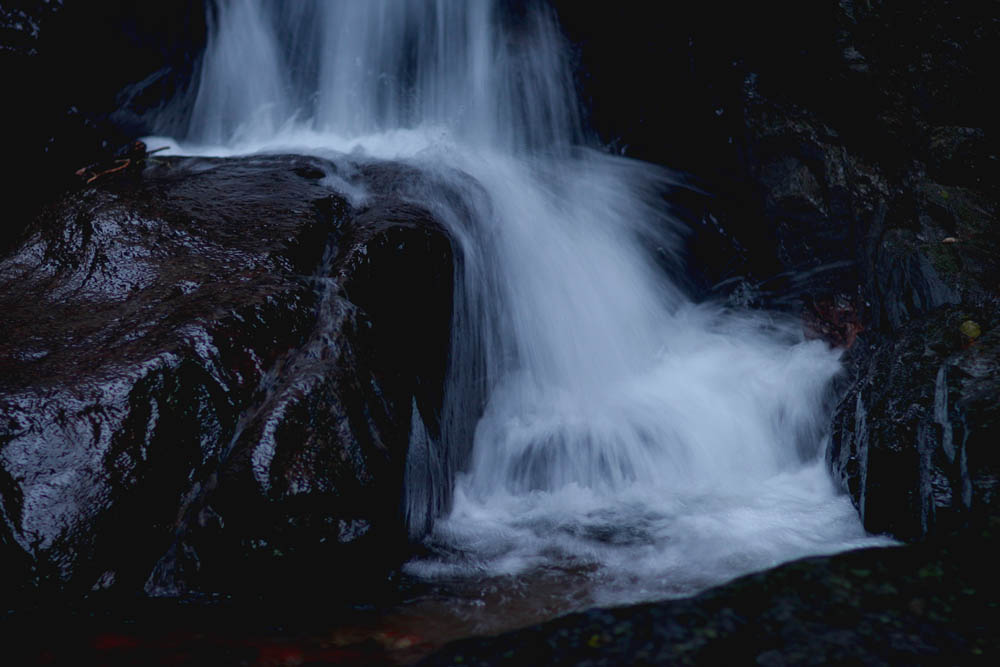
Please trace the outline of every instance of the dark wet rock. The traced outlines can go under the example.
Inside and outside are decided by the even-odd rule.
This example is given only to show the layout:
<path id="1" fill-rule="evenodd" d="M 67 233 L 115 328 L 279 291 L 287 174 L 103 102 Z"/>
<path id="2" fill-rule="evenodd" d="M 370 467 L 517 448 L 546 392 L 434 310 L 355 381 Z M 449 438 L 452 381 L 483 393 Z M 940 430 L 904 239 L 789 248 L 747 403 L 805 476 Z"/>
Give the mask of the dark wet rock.
<path id="1" fill-rule="evenodd" d="M 665 24 L 652 4 L 609 13 L 604 6 L 556 0 L 561 20 L 577 49 L 579 80 L 596 130 L 610 149 L 692 172 L 702 192 L 681 194 L 697 288 L 739 307 L 777 307 L 803 312 L 809 333 L 847 348 L 846 398 L 837 413 L 830 465 L 873 529 L 907 538 L 976 533 L 995 508 L 996 312 L 1000 274 L 998 207 L 1000 116 L 993 93 L 1000 29 L 993 1 L 830 0 L 818 3 L 687 3 Z M 49 363 L 56 371 L 55 397 L 77 391 L 78 421 L 38 412 L 54 432 L 74 428 L 113 467 L 93 488 L 122 488 L 128 495 L 94 495 L 79 522 L 25 544 L 16 514 L 43 501 L 59 508 L 60 478 L 34 496 L 23 494 L 24 480 L 0 467 L 2 571 L 58 578 L 67 567 L 75 586 L 236 587 L 280 570 L 279 585 L 302 574 L 343 567 L 392 551 L 367 546 L 383 516 L 397 527 L 399 490 L 378 496 L 375 479 L 400 480 L 401 462 L 384 457 L 408 433 L 434 439 L 438 339 L 399 373 L 372 358 L 371 349 L 408 351 L 417 321 L 407 280 L 433 282 L 419 271 L 390 286 L 362 267 L 355 282 L 323 285 L 309 277 L 322 262 L 320 244 L 302 243 L 277 257 L 309 257 L 300 268 L 251 274 L 244 291 L 210 288 L 132 240 L 132 222 L 95 247 L 84 203 L 107 207 L 116 187 L 99 181 L 102 191 L 77 195 L 81 216 L 43 247 L 85 249 L 78 266 L 63 267 L 53 302 L 1 307 L 50 337 L 2 334 L 0 383 L 32 384 Z M 993 558 L 996 542 L 969 540 L 960 548 L 928 546 L 811 560 L 743 580 L 690 601 L 579 615 L 509 637 L 465 643 L 436 659 L 527 664 L 722 661 L 911 663 L 962 662 L 996 649 L 995 574 L 974 565 Z M 77 3 L 68 20 L 56 3 L 21 2 L 44 10 L 44 23 L 2 40 L 7 88 L 36 103 L 5 105 L 4 127 L 14 127 L 9 192 L 29 200 L 37 186 L 63 188 L 78 167 L 113 158 L 113 149 L 142 130 L 140 115 L 180 88 L 205 30 L 201 2 L 185 12 L 152 3 Z M 166 322 L 170 355 L 142 370 L 150 315 L 123 294 L 162 289 L 152 313 Z M 165 227 L 180 246 L 237 247 L 244 228 L 205 241 L 178 218 Z M 438 257 L 444 246 L 404 224 L 398 232 L 407 244 Z M 100 379 L 111 362 L 132 369 L 130 393 Z M 133 436 L 130 447 L 89 426 L 114 418 Z M 175 274 L 169 295 L 147 269 L 122 271 L 120 259 Z M 425 215 L 389 196 L 378 205 L 407 222 Z M 59 306 L 92 282 L 102 300 L 86 300 L 89 310 Z M 316 313 L 344 336 L 325 348 Z M 339 428 L 358 432 L 356 447 L 337 450 Z M 161 20 L 125 19 L 146 11 L 174 17 L 166 31 Z M 182 315 L 212 338 L 177 332 Z M 301 178 L 320 177 L 328 167 L 301 164 Z M 0 440 L 19 432 L 19 421 L 0 422 Z M 342 200 L 317 199 L 332 220 Z M 982 329 L 974 341 L 961 330 L 970 319 Z M 326 259 L 338 262 L 351 241 L 344 240 Z M 53 343 L 69 325 L 83 336 Z M 224 203 L 205 214 L 228 220 Z M 38 296 L 25 285 L 3 294 Z M 392 180 L 392 169 L 362 178 Z M 359 369 L 352 377 L 338 375 L 343 364 Z M 198 271 L 217 270 L 215 254 Z M 210 339 L 219 352 L 196 345 Z"/>
<path id="2" fill-rule="evenodd" d="M 816 299 L 806 299 L 805 308 L 802 315 L 804 332 L 807 338 L 824 340 L 835 347 L 850 349 L 855 343 L 859 334 L 864 330 L 856 303 L 848 296 L 841 293 L 829 297 Z"/>
<path id="3" fill-rule="evenodd" d="M 996 446 L 996 435 L 1000 430 L 1000 322 L 996 310 L 951 307 L 942 309 L 909 324 L 896 337 L 877 346 L 837 411 L 828 457 L 836 478 L 850 494 L 868 530 L 909 540 L 950 534 L 982 524 L 999 511 L 1000 461 Z"/>
<path id="4" fill-rule="evenodd" d="M 897 332 L 910 320 L 943 305 L 959 303 L 958 292 L 943 280 L 922 246 L 919 234 L 909 230 L 896 228 L 885 231 L 878 243 L 871 272 L 873 277 L 870 295 L 871 299 L 872 317 L 883 327 Z"/>
<path id="5" fill-rule="evenodd" d="M 761 91 L 757 74 L 748 74 L 744 83 L 744 116 L 747 127 L 745 137 L 748 168 L 763 203 L 763 215 L 767 223 L 762 229 L 774 251 L 781 271 L 790 274 L 788 281 L 796 294 L 824 299 L 837 290 L 852 293 L 851 284 L 859 279 L 856 257 L 861 253 L 869 230 L 880 225 L 890 187 L 878 167 L 855 158 L 846 147 L 841 136 L 813 113 L 794 104 L 769 99 Z"/>
<path id="6" fill-rule="evenodd" d="M 426 211 L 373 187 L 364 203 L 354 208 L 322 180 L 339 169 L 328 161 L 290 157 L 227 159 L 152 159 L 145 172 L 116 172 L 49 208 L 30 229 L 25 243 L 0 263 L 0 311 L 5 315 L 0 348 L 0 469 L 1 547 L 37 585 L 76 590 L 111 588 L 167 593 L 203 586 L 215 590 L 260 584 L 273 571 L 322 573 L 321 562 L 335 556 L 378 567 L 405 550 L 384 546 L 404 541 L 403 474 L 412 425 L 437 434 L 451 311 L 452 255 L 447 237 Z M 372 167 L 374 185 L 413 176 L 390 164 Z M 368 175 L 347 165 L 355 182 Z M 19 573 L 4 572 L 7 584 Z"/>
<path id="7" fill-rule="evenodd" d="M 796 310 L 843 294 L 856 302 L 863 327 L 888 332 L 937 307 L 966 297 L 948 266 L 951 253 L 963 251 L 963 272 L 996 251 L 966 251 L 924 193 L 933 188 L 957 189 L 976 204 L 971 219 L 995 219 L 1000 179 L 1000 108 L 989 93 L 994 85 L 988 63 L 1000 58 L 1000 31 L 995 4 L 986 0 L 964 2 L 828 0 L 816 3 L 774 2 L 765 6 L 707 2 L 671 8 L 671 22 L 656 21 L 659 8 L 635 6 L 611 16 L 605 9 L 556 0 L 560 16 L 579 53 L 579 86 L 590 103 L 590 120 L 607 144 L 623 153 L 693 172 L 693 182 L 709 195 L 687 205 L 681 216 L 693 228 L 687 242 L 698 292 L 727 299 L 739 285 L 751 285 L 758 305 Z M 979 239 L 996 245 L 996 224 L 979 226 Z M 932 244 L 953 235 L 960 244 L 943 252 Z M 980 281 L 995 291 L 996 279 Z"/>
<path id="8" fill-rule="evenodd" d="M 738 14 L 753 42 L 714 28 L 718 12 L 711 8 L 684 10 L 687 49 L 662 48 L 665 71 L 677 70 L 675 96 L 701 109 L 685 131 L 699 143 L 678 148 L 695 153 L 711 145 L 720 167 L 706 172 L 718 197 L 702 204 L 718 232 L 704 271 L 712 290 L 733 306 L 784 308 L 802 313 L 807 335 L 850 349 L 840 388 L 849 393 L 837 415 L 835 449 L 831 457 L 835 472 L 861 509 L 867 527 L 909 539 L 952 531 L 993 511 L 990 484 L 996 468 L 988 453 L 969 451 L 968 471 L 952 461 L 934 410 L 935 381 L 941 371 L 949 384 L 975 373 L 966 366 L 985 363 L 991 341 L 986 335 L 967 350 L 930 346 L 944 328 L 957 329 L 963 318 L 992 323 L 1000 298 L 1000 207 L 997 104 L 983 97 L 993 84 L 983 63 L 997 60 L 1000 30 L 994 5 L 986 2 L 840 2 L 797 6 L 781 3 L 767 11 Z M 979 378 L 952 388 L 950 409 L 969 432 L 988 433 L 995 419 L 988 401 L 961 398 L 991 392 L 989 379 Z M 863 445 L 851 439 L 858 413 L 868 418 Z M 621 143 L 640 144 L 649 131 L 632 125 L 636 140 Z M 725 131 L 730 149 L 707 139 Z M 693 248 L 707 238 L 696 221 Z M 746 181 L 746 190 L 733 185 L 734 178 Z M 670 165 L 671 154 L 653 157 Z M 803 26 L 788 36 L 786 25 Z M 655 108 L 640 104 L 640 114 Z"/>
<path id="9" fill-rule="evenodd" d="M 745 84 L 748 160 L 751 175 L 760 188 L 767 233 L 771 235 L 779 267 L 790 275 L 784 293 L 801 298 L 806 304 L 833 299 L 838 293 L 858 303 L 861 327 L 892 333 L 912 319 L 947 304 L 978 303 L 997 298 L 998 252 L 997 199 L 987 191 L 937 183 L 919 163 L 898 172 L 852 145 L 845 132 L 834 130 L 810 110 L 768 98 L 761 93 L 757 75 L 750 74 Z"/>
<path id="10" fill-rule="evenodd" d="M 927 148 L 929 170 L 932 176 L 950 184 L 956 185 L 964 183 L 976 184 L 981 166 L 988 163 L 996 158 L 990 156 L 991 147 L 982 128 L 947 126 L 933 127 L 928 131 Z"/>
<path id="11" fill-rule="evenodd" d="M 206 37 L 205 0 L 182 0 L 170 3 L 150 3 L 127 0 L 8 0 L 0 4 L 0 70 L 4 86 L 5 103 L 0 106 L 0 124 L 8 130 L 5 136 L 4 203 L 5 217 L 0 223 L 0 253 L 16 243 L 25 225 L 45 203 L 75 184 L 74 172 L 81 167 L 111 157 L 116 149 L 149 132 L 142 115 L 184 91 Z"/>
<path id="12" fill-rule="evenodd" d="M 51 2 L 47 0 L 22 0 L 18 2 L 5 2 L 3 7 L 0 7 L 0 51 L 6 55 L 27 56 L 37 56 L 42 32 L 63 8 L 63 1 Z"/>
<path id="13" fill-rule="evenodd" d="M 865 550 L 829 557 L 808 559 L 740 579 L 692 598 L 616 609 L 596 609 L 496 637 L 457 641 L 424 661 L 422 665 L 510 665 L 745 664 L 777 665 L 800 664 L 971 664 L 1000 650 L 996 629 L 1000 616 L 998 579 L 991 569 L 997 545 L 995 524 L 971 541 Z"/>

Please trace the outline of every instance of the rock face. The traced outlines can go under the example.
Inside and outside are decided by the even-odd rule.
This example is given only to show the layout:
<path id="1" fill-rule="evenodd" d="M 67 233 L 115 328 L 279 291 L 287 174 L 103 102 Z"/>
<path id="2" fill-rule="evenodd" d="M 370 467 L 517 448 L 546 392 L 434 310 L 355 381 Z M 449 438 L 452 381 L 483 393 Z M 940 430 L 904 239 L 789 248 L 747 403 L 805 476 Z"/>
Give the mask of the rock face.
<path id="1" fill-rule="evenodd" d="M 1000 298 L 1000 227 L 996 223 L 998 193 L 986 177 L 993 169 L 986 129 L 958 129 L 960 111 L 946 102 L 944 90 L 917 91 L 920 85 L 965 86 L 973 75 L 966 60 L 974 56 L 979 37 L 941 63 L 936 52 L 921 65 L 925 80 L 896 60 L 900 54 L 872 52 L 884 61 L 859 66 L 862 51 L 876 48 L 866 30 L 884 30 L 885 14 L 859 16 L 842 2 L 843 85 L 851 91 L 864 85 L 886 87 L 861 99 L 881 112 L 872 122 L 805 106 L 806 100 L 788 100 L 789 93 L 766 92 L 765 74 L 748 73 L 742 91 L 748 171 L 760 190 L 766 227 L 774 237 L 778 265 L 791 276 L 792 294 L 801 297 L 807 327 L 836 344 L 850 348 L 846 395 L 836 414 L 828 459 L 835 475 L 856 504 L 868 530 L 910 540 L 949 533 L 991 512 L 998 468 L 986 440 L 997 419 L 986 395 L 997 396 L 985 369 L 995 367 L 992 331 Z M 962 31 L 965 21 L 948 22 L 948 8 L 934 12 L 924 8 L 917 13 L 929 21 L 944 21 L 941 31 Z M 976 321 L 986 334 L 974 341 L 958 333 L 965 320 Z M 931 26 L 917 23 L 907 28 L 933 42 Z M 944 67 L 958 68 L 951 83 L 937 78 Z M 956 161 L 954 150 L 967 156 Z"/>
<path id="2" fill-rule="evenodd" d="M 869 332 L 851 356 L 851 371 L 857 379 L 838 408 L 828 459 L 834 472 L 857 505 L 867 529 L 911 540 L 949 534 L 983 521 L 996 510 L 995 489 L 1000 471 L 993 448 L 998 394 L 995 378 L 997 309 L 1000 304 L 1000 241 L 996 115 L 976 101 L 985 84 L 979 58 L 995 58 L 998 24 L 986 4 L 920 3 L 904 10 L 890 3 L 839 3 L 837 41 L 847 65 L 843 84 L 869 91 L 862 99 L 879 113 L 868 124 L 848 115 L 844 118 L 851 163 L 872 165 L 888 186 L 881 191 L 861 190 L 874 213 L 863 226 L 857 253 L 859 305 Z M 972 337 L 963 329 L 967 321 L 979 328 Z"/>
<path id="3" fill-rule="evenodd" d="M 680 8 L 668 26 L 637 11 L 614 18 L 604 8 L 572 10 L 578 3 L 565 2 L 570 38 L 581 42 L 581 60 L 596 72 L 580 84 L 592 98 L 594 123 L 616 150 L 696 172 L 716 197 L 685 202 L 693 230 L 688 248 L 702 265 L 701 288 L 739 307 L 758 304 L 801 310 L 810 333 L 849 349 L 828 460 L 835 477 L 856 504 L 868 529 L 922 544 L 801 561 L 734 582 L 694 598 L 613 610 L 594 610 L 502 636 L 454 643 L 425 664 L 779 664 L 971 662 L 997 652 L 996 577 L 989 562 L 997 552 L 998 341 L 1000 120 L 989 67 L 1000 55 L 1000 27 L 994 2 L 829 1 L 816 3 L 712 4 Z"/>
<path id="4" fill-rule="evenodd" d="M 680 209 L 693 224 L 688 246 L 700 292 L 743 306 L 760 304 L 802 311 L 810 331 L 848 349 L 842 401 L 835 416 L 828 464 L 871 530 L 930 543 L 795 562 L 687 600 L 579 614 L 505 636 L 458 643 L 428 661 L 432 664 L 586 664 L 755 662 L 965 663 L 997 650 L 996 555 L 999 252 L 1000 116 L 993 93 L 1000 32 L 995 3 L 984 0 L 890 0 L 754 3 L 690 2 L 665 23 L 659 6 L 611 13 L 602 5 L 553 0 L 580 59 L 581 84 L 597 133 L 614 150 L 689 171 L 712 197 L 678 192 Z M 433 447 L 446 362 L 452 256 L 442 230 L 392 185 L 407 176 L 399 166 L 355 167 L 299 158 L 260 158 L 230 162 L 166 160 L 144 172 L 110 176 L 46 212 L 0 269 L 0 588 L 26 581 L 72 590 L 254 590 L 267 579 L 315 587 L 336 562 L 337 584 L 402 553 L 404 450 L 414 438 Z M 2 119 L 13 131 L 8 192 L 14 212 L 0 229 L 0 247 L 21 232 L 10 224 L 41 181 L 63 189 L 74 170 L 144 131 L 137 114 L 174 95 L 204 38 L 204 4 L 104 3 L 23 1 L 0 6 L 0 60 L 11 99 Z M 368 189 L 367 199 L 350 201 L 322 184 L 330 177 Z M 157 12 L 182 19 L 163 32 Z"/>
<path id="5" fill-rule="evenodd" d="M 433 439 L 439 431 L 451 312 L 452 256 L 448 237 L 426 211 L 391 192 L 394 181 L 414 176 L 394 164 L 359 167 L 297 157 L 260 157 L 228 160 L 152 159 L 147 167 L 109 175 L 48 209 L 28 231 L 27 241 L 0 264 L 0 516 L 0 548 L 5 556 L 4 580 L 75 590 L 111 587 L 155 593 L 194 589 L 254 588 L 273 575 L 276 584 L 323 559 L 354 557 L 360 566 L 402 556 L 405 533 L 402 492 L 407 448 L 415 423 Z M 354 206 L 327 184 L 335 181 L 368 191 Z"/>
<path id="6" fill-rule="evenodd" d="M 867 293 L 877 275 L 865 266 L 885 231 L 904 230 L 916 245 L 955 235 L 957 225 L 984 241 L 982 221 L 991 219 L 1000 171 L 997 104 L 984 96 L 993 85 L 986 63 L 1000 56 L 1000 32 L 994 3 L 983 0 L 960 2 L 827 0 L 819 3 L 773 2 L 764 7 L 712 1 L 671 8 L 671 22 L 655 20 L 656 8 L 633 7 L 612 16 L 602 8 L 554 0 L 571 41 L 579 44 L 580 88 L 591 104 L 590 120 L 606 142 L 626 154 L 690 171 L 713 197 L 689 203 L 695 234 L 690 238 L 708 285 L 738 277 L 747 278 L 764 292 L 787 297 L 788 288 L 847 292 L 864 310 L 870 295 L 851 290 L 860 282 Z M 955 294 L 941 293 L 927 266 L 906 267 L 907 272 L 924 274 L 923 302 L 905 306 L 924 310 L 954 300 Z M 876 312 L 900 300 L 898 284 L 879 300 L 873 320 L 897 316 Z M 726 239 L 715 239 L 713 230 L 720 225 Z M 975 244 L 967 232 L 960 241 Z"/>
<path id="7" fill-rule="evenodd" d="M 996 448 L 1000 424 L 1000 334 L 996 312 L 951 307 L 910 322 L 892 339 L 874 348 L 836 415 L 833 442 L 827 455 L 835 473 L 855 502 L 869 532 L 889 533 L 906 540 L 953 534 L 979 525 L 997 514 L 1000 488 L 1000 453 Z"/>
<path id="8" fill-rule="evenodd" d="M 694 291 L 739 306 L 763 306 L 801 311 L 809 334 L 852 349 L 830 462 L 869 524 L 910 539 L 943 524 L 928 521 L 927 501 L 891 500 L 891 506 L 911 513 L 896 520 L 868 519 L 868 513 L 890 513 L 888 495 L 860 495 L 868 480 L 865 465 L 880 456 L 859 455 L 845 430 L 860 406 L 869 424 L 894 417 L 862 386 L 892 387 L 927 406 L 927 378 L 906 386 L 886 358 L 907 339 L 920 351 L 919 320 L 934 329 L 938 311 L 978 313 L 995 309 L 1000 281 L 1000 227 L 996 222 L 1000 199 L 1000 111 L 994 101 L 991 63 L 999 57 L 1000 31 L 994 2 L 829 0 L 820 3 L 778 2 L 767 5 L 707 2 L 672 8 L 673 21 L 658 21 L 659 8 L 633 7 L 618 13 L 563 0 L 551 0 L 572 43 L 578 46 L 579 84 L 598 135 L 612 149 L 691 172 L 711 197 L 689 191 L 673 195 L 678 212 L 692 223 L 687 247 Z M 23 129 L 13 134 L 10 215 L 0 228 L 0 248 L 20 234 L 19 220 L 36 205 L 39 182 L 65 188 L 78 166 L 108 158 L 114 148 L 145 132 L 142 114 L 182 91 L 205 38 L 205 0 L 185 0 L 183 10 L 136 3 L 25 0 L 0 7 L 0 63 L 9 74 L 7 87 L 35 103 L 5 105 L 4 126 Z M 873 431 L 865 450 L 918 460 L 916 439 L 906 447 Z M 921 478 L 909 462 L 899 461 L 912 480 Z M 516 16 L 522 3 L 512 2 L 504 10 Z"/>
<path id="9" fill-rule="evenodd" d="M 593 99 L 593 121 L 612 145 L 632 155 L 692 170 L 716 196 L 686 199 L 683 212 L 692 223 L 689 247 L 701 292 L 739 307 L 760 305 L 802 312 L 807 333 L 849 349 L 841 390 L 846 394 L 836 416 L 830 464 L 871 529 L 910 540 L 950 531 L 992 505 L 990 485 L 996 469 L 988 452 L 967 450 L 969 468 L 961 468 L 957 432 L 969 433 L 968 448 L 994 424 L 990 402 L 975 397 L 991 391 L 979 368 L 992 365 L 991 332 L 1000 298 L 1000 189 L 1000 112 L 986 93 L 993 85 L 987 63 L 1000 58 L 1000 28 L 994 2 L 827 1 L 816 4 L 784 2 L 739 7 L 713 2 L 679 9 L 668 27 L 637 10 L 614 19 L 601 9 L 574 9 L 574 3 L 561 3 L 571 39 L 582 41 L 581 60 L 595 75 L 582 77 L 581 89 Z M 966 318 L 979 323 L 983 336 L 966 350 L 952 335 Z M 948 386 L 946 417 L 935 418 L 935 399 Z M 591 38 L 588 27 L 599 22 L 607 28 Z"/>

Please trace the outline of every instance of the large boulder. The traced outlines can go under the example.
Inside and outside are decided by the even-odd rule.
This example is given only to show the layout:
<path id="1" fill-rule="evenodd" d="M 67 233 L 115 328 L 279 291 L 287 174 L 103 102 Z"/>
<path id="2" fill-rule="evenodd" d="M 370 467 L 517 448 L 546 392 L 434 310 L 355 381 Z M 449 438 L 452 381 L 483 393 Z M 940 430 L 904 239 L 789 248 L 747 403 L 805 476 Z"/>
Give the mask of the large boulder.
<path id="1" fill-rule="evenodd" d="M 452 259 L 449 238 L 427 211 L 402 199 L 391 185 L 417 176 L 397 164 L 352 166 L 311 158 L 272 156 L 235 159 L 150 159 L 149 164 L 108 174 L 46 210 L 28 231 L 25 242 L 0 264 L 0 518 L 0 549 L 10 563 L 0 575 L 9 586 L 22 582 L 68 590 L 102 588 L 167 593 L 199 588 L 256 587 L 273 575 L 307 574 L 332 556 L 375 568 L 404 555 L 404 471 L 412 429 L 431 439 L 437 436 L 450 334 Z M 354 205 L 328 184 L 337 180 L 346 191 L 368 190 Z"/>

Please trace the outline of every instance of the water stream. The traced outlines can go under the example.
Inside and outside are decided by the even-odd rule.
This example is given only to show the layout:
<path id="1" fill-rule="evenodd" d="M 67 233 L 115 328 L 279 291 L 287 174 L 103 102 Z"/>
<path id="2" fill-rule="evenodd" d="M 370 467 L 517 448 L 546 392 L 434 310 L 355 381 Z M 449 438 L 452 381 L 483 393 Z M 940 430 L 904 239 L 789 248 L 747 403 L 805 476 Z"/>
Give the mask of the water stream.
<path id="1" fill-rule="evenodd" d="M 837 494 L 821 461 L 831 401 L 830 381 L 840 368 L 838 352 L 803 337 L 800 324 L 782 315 L 694 303 L 670 280 L 653 255 L 658 247 L 675 259 L 682 227 L 667 216 L 662 197 L 679 178 L 661 168 L 602 152 L 584 127 L 557 18 L 542 2 L 411 0 L 269 3 L 258 0 L 220 0 L 211 17 L 211 33 L 199 80 L 190 95 L 163 112 L 157 123 L 176 154 L 215 155 L 283 151 L 357 161 L 395 159 L 416 166 L 461 195 L 460 206 L 430 190 L 412 193 L 448 227 L 464 259 L 455 283 L 457 296 L 451 374 L 442 445 L 466 452 L 449 511 L 432 523 L 425 555 L 406 564 L 409 576 L 464 591 L 452 601 L 474 615 L 493 586 L 534 589 L 536 605 L 557 613 L 583 607 L 681 596 L 793 558 L 885 542 L 866 536 L 847 497 Z M 485 406 L 461 389 L 476 383 L 486 389 Z M 427 497 L 428 489 L 410 488 L 411 497 Z M 427 518 L 414 506 L 415 526 Z"/>

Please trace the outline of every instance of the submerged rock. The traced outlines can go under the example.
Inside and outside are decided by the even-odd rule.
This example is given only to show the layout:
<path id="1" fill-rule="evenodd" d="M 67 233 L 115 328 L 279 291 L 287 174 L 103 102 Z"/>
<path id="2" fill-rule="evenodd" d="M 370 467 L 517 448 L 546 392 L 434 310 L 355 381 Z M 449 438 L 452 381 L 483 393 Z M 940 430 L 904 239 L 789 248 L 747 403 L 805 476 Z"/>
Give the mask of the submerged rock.
<path id="1" fill-rule="evenodd" d="M 0 489 L 0 549 L 17 568 L 3 568 L 4 581 L 83 591 L 94 587 L 169 593 L 195 588 L 259 587 L 272 574 L 312 573 L 330 556 L 349 558 L 354 544 L 357 565 L 383 564 L 403 551 L 382 547 L 405 540 L 402 501 L 404 468 L 412 424 L 437 434 L 447 356 L 451 307 L 452 260 L 449 239 L 426 211 L 403 200 L 384 185 L 411 175 L 400 166 L 340 167 L 320 159 L 276 156 L 233 159 L 155 159 L 143 173 L 127 172 L 102 180 L 49 208 L 28 231 L 27 240 L 0 264 Z M 371 189 L 353 204 L 326 184 L 328 177 Z"/>

